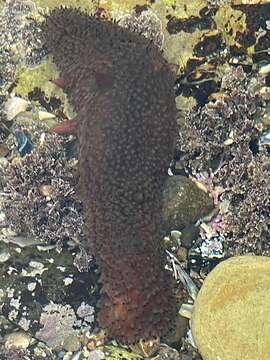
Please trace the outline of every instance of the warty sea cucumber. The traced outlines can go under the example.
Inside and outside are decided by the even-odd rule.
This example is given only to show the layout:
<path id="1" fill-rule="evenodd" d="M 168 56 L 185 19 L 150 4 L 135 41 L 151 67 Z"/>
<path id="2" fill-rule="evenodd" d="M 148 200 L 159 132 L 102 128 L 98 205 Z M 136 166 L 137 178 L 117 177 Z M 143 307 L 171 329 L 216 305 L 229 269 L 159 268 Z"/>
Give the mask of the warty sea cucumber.
<path id="1" fill-rule="evenodd" d="M 61 74 L 60 82 L 69 95 L 77 113 L 77 131 L 79 143 L 79 189 L 86 213 L 86 226 L 87 242 L 83 244 L 89 254 L 94 255 L 100 270 L 102 285 L 99 318 L 100 325 L 106 329 L 109 335 L 125 343 L 132 343 L 142 338 L 148 339 L 165 334 L 173 325 L 176 314 L 176 304 L 171 277 L 164 268 L 165 258 L 161 232 L 162 226 L 162 210 L 161 195 L 171 157 L 173 153 L 176 131 L 176 108 L 173 88 L 174 76 L 158 48 L 144 37 L 122 28 L 113 22 L 85 14 L 75 9 L 60 8 L 52 11 L 43 24 L 46 47 L 52 54 Z"/>

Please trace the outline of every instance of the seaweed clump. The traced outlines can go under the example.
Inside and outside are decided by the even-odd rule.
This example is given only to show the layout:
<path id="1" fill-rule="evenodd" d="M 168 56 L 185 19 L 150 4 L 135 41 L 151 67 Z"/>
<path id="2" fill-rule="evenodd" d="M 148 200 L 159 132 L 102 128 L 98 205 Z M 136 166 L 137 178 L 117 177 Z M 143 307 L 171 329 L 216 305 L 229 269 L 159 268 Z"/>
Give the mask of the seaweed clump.
<path id="1" fill-rule="evenodd" d="M 44 242 L 61 246 L 64 241 L 71 239 L 76 242 L 82 241 L 83 233 L 83 224 L 82 205 L 75 195 L 75 184 L 74 169 L 71 161 L 68 161 L 63 148 L 63 141 L 59 139 L 56 135 L 47 134 L 43 143 L 37 145 L 30 154 L 28 154 L 22 158 L 16 158 L 4 167 L 0 168 L 2 186 L 4 193 L 2 208 L 5 214 L 7 223 L 12 230 L 19 235 L 36 237 Z"/>
<path id="2" fill-rule="evenodd" d="M 108 20 L 84 14 L 78 10 L 61 8 L 52 11 L 43 26 L 45 43 L 61 73 L 61 83 L 70 96 L 77 113 L 77 130 L 79 142 L 79 154 L 80 194 L 85 208 L 87 237 L 84 245 L 89 255 L 94 255 L 100 270 L 102 285 L 100 307 L 98 319 L 101 326 L 107 330 L 109 335 L 125 343 L 133 343 L 141 338 L 148 339 L 165 334 L 173 325 L 176 314 L 176 301 L 174 295 L 172 279 L 165 269 L 165 254 L 162 242 L 162 190 L 167 174 L 167 170 L 173 153 L 176 128 L 176 108 L 173 88 L 174 76 L 160 51 L 153 43 L 142 36 L 127 30 Z"/>
<path id="3" fill-rule="evenodd" d="M 14 347 L 6 348 L 3 346 L 1 346 L 0 351 L 0 359 L 3 360 L 27 360 L 31 358 L 27 355 L 30 355 L 28 351 L 24 349 Z"/>
<path id="4" fill-rule="evenodd" d="M 225 183 L 229 186 L 231 191 L 226 194 L 225 199 L 229 200 L 230 204 L 229 210 L 225 215 L 225 222 L 226 240 L 225 244 L 229 255 L 242 255 L 248 253 L 270 256 L 270 245 L 269 241 L 270 227 L 270 156 L 262 152 L 254 156 L 250 150 L 247 148 L 245 152 L 239 151 L 228 165 L 221 170 L 220 176 L 227 179 Z"/>
<path id="5" fill-rule="evenodd" d="M 222 232 L 224 236 L 224 245 L 228 255 L 236 255 L 250 253 L 261 255 L 270 255 L 269 239 L 270 223 L 269 201 L 270 189 L 269 155 L 260 145 L 261 130 L 264 126 L 263 119 L 268 116 L 269 98 L 269 93 L 266 89 L 265 82 L 265 77 L 259 74 L 246 74 L 240 66 L 235 68 L 231 68 L 223 78 L 221 84 L 220 92 L 212 95 L 212 97 L 206 105 L 189 112 L 181 129 L 179 145 L 183 167 L 194 175 L 213 170 L 213 185 L 219 188 L 217 207 L 221 199 L 228 204 L 227 210 L 220 215 L 222 220 Z"/>
<path id="6" fill-rule="evenodd" d="M 258 131 L 255 126 L 256 122 L 256 117 L 260 113 L 264 103 L 263 99 L 251 78 L 244 72 L 242 67 L 240 66 L 235 68 L 231 68 L 222 79 L 220 90 L 218 93 L 213 94 L 209 101 L 202 107 L 193 109 L 188 113 L 180 127 L 179 137 L 177 146 L 182 156 L 182 160 L 186 167 L 191 168 L 196 171 L 205 171 L 211 168 L 217 168 L 221 161 L 225 162 L 231 160 L 237 150 L 246 144 L 250 144 L 258 135 Z M 263 84 L 263 80 L 256 80 L 255 83 Z"/>

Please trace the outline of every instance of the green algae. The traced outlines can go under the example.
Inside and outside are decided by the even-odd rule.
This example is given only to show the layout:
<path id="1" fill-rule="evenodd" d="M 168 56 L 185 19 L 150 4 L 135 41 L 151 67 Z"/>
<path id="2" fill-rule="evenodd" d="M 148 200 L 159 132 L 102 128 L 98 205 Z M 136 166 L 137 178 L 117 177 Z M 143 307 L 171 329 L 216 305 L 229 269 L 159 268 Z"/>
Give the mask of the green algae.
<path id="1" fill-rule="evenodd" d="M 39 89 L 44 92 L 47 98 L 55 97 L 60 99 L 64 109 L 64 113 L 70 118 L 73 118 L 75 114 L 68 100 L 66 95 L 61 88 L 55 85 L 51 80 L 57 79 L 59 77 L 59 73 L 53 61 L 52 56 L 48 56 L 44 62 L 40 65 L 33 68 L 22 66 L 18 66 L 16 73 L 17 85 L 15 89 L 16 94 L 22 97 L 27 98 L 30 92 L 34 91 L 35 89 Z"/>
<path id="2" fill-rule="evenodd" d="M 206 29 L 206 30 L 197 29 L 192 32 L 181 31 L 175 34 L 171 34 L 167 29 L 169 19 L 174 18 L 181 20 L 185 20 L 191 18 L 198 17 L 201 10 L 207 6 L 207 2 L 203 0 L 189 1 L 178 2 L 173 0 L 157 0 L 151 5 L 151 9 L 161 21 L 164 34 L 164 56 L 169 63 L 175 65 L 177 69 L 176 72 L 178 74 L 182 73 L 186 68 L 188 61 L 194 57 L 194 47 L 198 44 L 205 34 L 214 33 L 213 30 Z"/>
<path id="3" fill-rule="evenodd" d="M 110 16 L 114 16 L 116 17 L 122 14 L 129 12 L 137 6 L 142 6 L 151 4 L 150 3 L 150 1 L 144 0 L 135 0 L 137 1 L 131 0 L 125 0 L 121 1 L 117 0 L 100 0 L 99 3 L 99 7 L 104 9 Z"/>
<path id="4" fill-rule="evenodd" d="M 36 5 L 42 8 L 48 8 L 51 10 L 62 5 L 69 7 L 74 7 L 79 8 L 85 11 L 90 14 L 94 12 L 98 5 L 98 1 L 92 0 L 93 1 L 85 0 L 67 0 L 63 1 L 59 0 L 35 0 Z"/>
<path id="5" fill-rule="evenodd" d="M 234 9 L 230 5 L 226 5 L 219 8 L 217 12 L 213 18 L 214 18 L 217 28 L 222 35 L 228 47 L 233 46 L 239 47 L 242 46 L 238 43 L 237 38 L 239 34 L 243 34 L 246 30 L 246 15 L 241 11 Z"/>
<path id="6" fill-rule="evenodd" d="M 22 66 L 18 66 L 16 73 L 17 85 L 15 90 L 18 95 L 25 97 L 35 88 L 43 88 L 45 83 L 50 80 L 57 77 L 58 72 L 54 64 L 51 56 L 48 56 L 45 62 L 40 65 L 33 68 Z"/>
<path id="7" fill-rule="evenodd" d="M 157 11 L 157 15 L 160 14 L 160 10 L 157 9 L 165 8 L 168 16 L 167 20 L 167 22 L 169 17 L 174 17 L 184 19 L 192 17 L 198 17 L 200 16 L 200 12 L 203 8 L 207 7 L 207 1 L 205 0 L 197 0 L 193 1 L 187 0 L 182 1 L 174 0 L 158 0 L 153 3 L 151 7 L 154 12 L 155 8 Z"/>
<path id="8" fill-rule="evenodd" d="M 194 58 L 193 51 L 195 47 L 207 31 L 199 31 L 195 30 L 192 34 L 182 31 L 176 34 L 172 34 L 165 33 L 164 50 L 164 55 L 167 61 L 172 64 L 176 65 L 178 69 L 176 74 L 178 74 L 184 71 L 187 65 L 188 61 L 192 58 Z"/>
<path id="9" fill-rule="evenodd" d="M 162 17 L 167 16 L 167 19 L 164 18 L 164 21 L 168 22 L 169 17 L 186 18 L 199 16 L 201 10 L 207 6 L 207 0 L 200 0 L 192 1 L 186 0 L 182 1 L 174 0 L 157 0 L 153 2 L 149 0 L 109 0 L 99 0 L 99 7 L 103 8 L 110 16 L 117 15 L 128 12 L 135 8 L 137 6 L 143 6 L 148 7 L 155 12 L 158 17 Z"/>
<path id="10" fill-rule="evenodd" d="M 175 98 L 176 104 L 176 106 L 177 110 L 182 111 L 187 111 L 191 110 L 195 105 L 196 107 L 196 100 L 192 97 L 186 97 L 182 95 L 180 95 Z"/>

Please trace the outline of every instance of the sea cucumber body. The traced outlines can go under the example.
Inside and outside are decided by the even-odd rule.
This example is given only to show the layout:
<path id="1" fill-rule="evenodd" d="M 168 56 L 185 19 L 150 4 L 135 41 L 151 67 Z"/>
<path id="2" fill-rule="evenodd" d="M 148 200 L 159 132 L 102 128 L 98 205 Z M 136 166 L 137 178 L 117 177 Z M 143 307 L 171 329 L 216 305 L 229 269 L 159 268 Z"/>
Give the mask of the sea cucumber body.
<path id="1" fill-rule="evenodd" d="M 65 86 L 77 111 L 79 148 L 79 169 L 80 177 L 79 188 L 86 213 L 86 225 L 87 241 L 84 245 L 88 252 L 94 255 L 99 266 L 102 284 L 99 318 L 100 325 L 106 329 L 110 335 L 125 343 L 132 343 L 142 338 L 146 339 L 162 335 L 173 325 L 176 311 L 172 280 L 164 268 L 164 251 L 162 243 L 162 213 L 161 194 L 173 150 L 176 128 L 173 86 L 174 77 L 159 50 L 146 39 L 106 20 L 87 16 L 75 10 L 59 9 L 52 12 L 44 26 L 47 47 L 51 51 L 60 70 Z"/>

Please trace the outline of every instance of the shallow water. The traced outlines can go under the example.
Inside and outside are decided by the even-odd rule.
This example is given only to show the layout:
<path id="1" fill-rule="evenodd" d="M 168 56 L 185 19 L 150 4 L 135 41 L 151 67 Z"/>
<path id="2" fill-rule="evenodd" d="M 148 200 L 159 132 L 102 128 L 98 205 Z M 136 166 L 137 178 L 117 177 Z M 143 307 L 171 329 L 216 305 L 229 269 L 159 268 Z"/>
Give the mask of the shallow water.
<path id="1" fill-rule="evenodd" d="M 202 359 L 191 335 L 190 323 L 179 314 L 176 329 L 158 342 L 140 342 L 131 349 L 116 343 L 102 332 L 97 322 L 100 294 L 99 270 L 93 258 L 80 245 L 85 236 L 83 205 L 77 196 L 78 170 L 77 144 L 71 123 L 64 121 L 74 118 L 75 112 L 66 93 L 50 80 L 58 78 L 58 70 L 44 47 L 39 24 L 48 10 L 42 1 L 11 1 L 0 2 L 0 118 L 0 207 L 0 262 L 1 338 L 0 359 L 135 359 L 150 356 L 154 359 Z M 123 1 L 78 2 L 88 13 L 94 11 L 116 19 L 124 26 L 140 33 L 156 42 L 176 74 L 175 88 L 178 132 L 174 157 L 168 167 L 168 180 L 163 193 L 163 225 L 164 245 L 171 255 L 167 257 L 166 266 L 176 281 L 176 292 L 179 310 L 182 304 L 193 303 L 195 294 L 214 267 L 227 258 L 238 255 L 250 255 L 269 256 L 269 198 L 270 190 L 269 155 L 269 84 L 270 6 L 267 2 L 215 1 L 198 0 L 191 1 Z M 53 2 L 53 6 L 63 5 L 74 6 L 72 1 Z M 228 353 L 224 359 L 234 359 Z"/>

